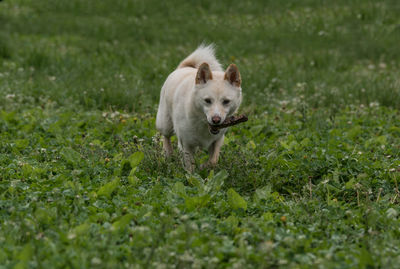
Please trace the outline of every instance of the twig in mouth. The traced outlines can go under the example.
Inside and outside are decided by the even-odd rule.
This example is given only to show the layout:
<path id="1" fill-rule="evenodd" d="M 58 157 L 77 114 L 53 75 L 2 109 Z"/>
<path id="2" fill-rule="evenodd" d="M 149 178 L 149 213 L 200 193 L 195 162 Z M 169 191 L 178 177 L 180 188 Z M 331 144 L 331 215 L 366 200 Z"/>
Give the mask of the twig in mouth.
<path id="1" fill-rule="evenodd" d="M 240 115 L 238 116 L 231 116 L 226 119 L 225 120 L 222 124 L 216 125 L 209 125 L 209 127 L 210 133 L 214 134 L 218 134 L 220 129 L 226 128 L 240 123 L 248 121 L 248 119 L 246 115 Z"/>

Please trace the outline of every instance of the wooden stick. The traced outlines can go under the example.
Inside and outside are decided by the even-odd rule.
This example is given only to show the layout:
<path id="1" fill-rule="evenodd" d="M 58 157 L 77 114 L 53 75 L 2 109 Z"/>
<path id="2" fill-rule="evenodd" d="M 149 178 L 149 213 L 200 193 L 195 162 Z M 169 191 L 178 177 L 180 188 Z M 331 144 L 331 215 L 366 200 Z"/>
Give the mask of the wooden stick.
<path id="1" fill-rule="evenodd" d="M 212 134 L 218 134 L 220 129 L 226 128 L 231 126 L 236 125 L 240 123 L 248 121 L 248 119 L 246 115 L 241 115 L 237 116 L 231 116 L 226 119 L 225 120 L 222 124 L 216 125 L 209 125 L 209 129 Z"/>

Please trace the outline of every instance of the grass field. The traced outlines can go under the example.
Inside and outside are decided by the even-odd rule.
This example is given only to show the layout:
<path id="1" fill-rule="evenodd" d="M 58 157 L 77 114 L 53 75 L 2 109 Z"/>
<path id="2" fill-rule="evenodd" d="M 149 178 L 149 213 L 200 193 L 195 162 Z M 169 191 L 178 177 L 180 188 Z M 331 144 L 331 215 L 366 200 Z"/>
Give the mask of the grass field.
<path id="1" fill-rule="evenodd" d="M 395 0 L 216 1 L 94 0 L 2 0 L 0 4 L 0 268 L 398 268 L 400 261 L 400 120 L 400 3 Z M 160 138 L 154 126 L 160 88 L 167 75 L 202 42 L 216 44 L 218 57 L 225 66 L 232 62 L 237 64 L 242 74 L 244 99 L 241 111 L 249 116 L 249 122 L 230 128 L 219 164 L 213 171 L 196 170 L 192 176 L 183 171 L 178 151 L 169 162 L 162 157 Z M 208 158 L 204 151 L 195 155 L 198 166 Z"/>

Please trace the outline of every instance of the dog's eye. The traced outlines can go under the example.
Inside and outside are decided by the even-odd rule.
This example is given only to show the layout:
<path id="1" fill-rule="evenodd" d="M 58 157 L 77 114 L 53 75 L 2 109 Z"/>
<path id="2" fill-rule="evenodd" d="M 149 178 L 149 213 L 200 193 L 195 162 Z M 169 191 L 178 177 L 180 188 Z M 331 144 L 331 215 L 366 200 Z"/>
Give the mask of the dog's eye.
<path id="1" fill-rule="evenodd" d="M 209 98 L 207 98 L 203 100 L 208 104 L 211 104 L 211 99 Z"/>
<path id="2" fill-rule="evenodd" d="M 231 101 L 226 99 L 225 100 L 224 99 L 222 103 L 224 104 L 222 105 L 228 105 L 230 102 Z"/>

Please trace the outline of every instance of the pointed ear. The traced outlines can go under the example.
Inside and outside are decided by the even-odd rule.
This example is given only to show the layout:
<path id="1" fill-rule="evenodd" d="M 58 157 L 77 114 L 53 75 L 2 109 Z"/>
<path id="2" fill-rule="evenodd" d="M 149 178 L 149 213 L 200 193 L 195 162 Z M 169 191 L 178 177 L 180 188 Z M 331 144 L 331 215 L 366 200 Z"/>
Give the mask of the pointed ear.
<path id="1" fill-rule="evenodd" d="M 239 71 L 236 65 L 231 63 L 225 72 L 225 74 L 224 79 L 234 86 L 239 87 L 240 87 L 241 83 L 241 76 Z"/>
<path id="2" fill-rule="evenodd" d="M 207 63 L 203 63 L 199 66 L 198 71 L 196 77 L 196 84 L 205 84 L 207 81 L 212 79 L 212 73 L 208 64 Z"/>

